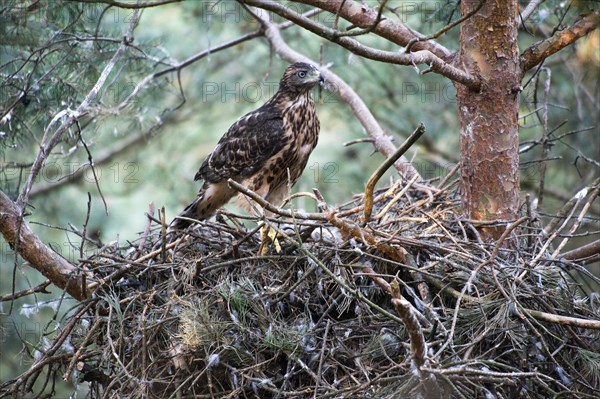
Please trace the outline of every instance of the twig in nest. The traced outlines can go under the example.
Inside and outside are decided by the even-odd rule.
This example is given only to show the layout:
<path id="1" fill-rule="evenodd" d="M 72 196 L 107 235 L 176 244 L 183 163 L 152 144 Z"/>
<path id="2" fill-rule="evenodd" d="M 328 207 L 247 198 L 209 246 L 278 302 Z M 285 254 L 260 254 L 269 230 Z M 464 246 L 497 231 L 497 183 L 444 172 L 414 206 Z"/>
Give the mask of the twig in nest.
<path id="1" fill-rule="evenodd" d="M 424 367 L 429 367 L 429 362 L 426 357 L 427 351 L 427 344 L 417 318 L 411 304 L 405 299 L 401 295 L 398 282 L 394 281 L 391 285 L 392 300 L 391 301 L 396 311 L 400 316 L 404 324 L 410 340 L 411 355 L 412 363 L 416 370 L 420 381 L 424 383 L 425 390 L 435 389 L 435 385 L 429 384 L 435 380 L 430 371 L 423 370 Z"/>
<path id="2" fill-rule="evenodd" d="M 558 221 L 563 220 L 563 222 L 558 229 L 554 231 L 546 241 L 535 257 L 531 261 L 528 269 L 524 270 L 516 279 L 517 283 L 520 284 L 527 274 L 529 270 L 533 269 L 544 255 L 553 241 L 558 236 L 571 220 L 571 218 L 582 200 L 584 199 L 589 189 L 586 187 L 573 196 L 558 213 L 555 220 Z M 553 220 L 541 232 L 543 237 L 546 237 L 550 232 L 550 226 L 555 227 Z"/>
<path id="3" fill-rule="evenodd" d="M 325 350 L 327 343 L 328 334 L 329 332 L 331 319 L 327 319 L 327 323 L 325 329 L 322 340 L 322 346 L 321 348 L 319 362 L 317 374 L 317 379 L 314 391 L 313 399 L 314 398 L 316 399 L 321 381 L 323 364 Z"/>
<path id="4" fill-rule="evenodd" d="M 390 197 L 397 188 L 402 182 L 398 179 L 391 188 L 385 192 L 378 195 L 374 197 L 373 202 L 375 204 L 384 199 Z M 347 210 L 339 211 L 338 216 L 342 217 L 346 217 L 354 214 L 364 210 L 365 205 L 364 202 L 359 205 Z"/>
<path id="5" fill-rule="evenodd" d="M 162 227 L 161 228 L 161 236 L 162 240 L 161 249 L 161 258 L 163 263 L 165 263 L 167 254 L 166 252 L 167 236 L 167 231 L 166 214 L 165 207 L 163 206 L 160 211 L 161 223 Z"/>
<path id="6" fill-rule="evenodd" d="M 595 183 L 595 187 L 579 214 L 576 220 L 571 227 L 568 234 L 572 235 L 576 232 L 580 225 L 584 217 L 587 213 L 593 203 L 600 193 L 600 179 L 597 179 Z M 569 240 L 571 238 L 568 236 L 563 238 L 563 239 L 552 254 L 551 258 L 554 259 L 557 257 Z"/>
<path id="7" fill-rule="evenodd" d="M 155 210 L 155 206 L 153 201 L 149 205 L 149 212 L 146 212 L 145 215 L 147 219 L 147 222 L 142 236 L 138 248 L 138 254 L 141 254 L 143 250 L 148 236 L 150 231 L 152 220 L 153 222 L 153 217 Z"/>
<path id="8" fill-rule="evenodd" d="M 134 262 L 129 263 L 118 269 L 108 276 L 100 279 L 89 284 L 87 288 L 90 292 L 99 286 L 104 285 L 121 277 L 127 273 L 134 265 L 138 265 L 160 254 L 164 251 L 171 249 L 177 246 L 181 242 L 182 238 L 176 240 L 167 244 L 164 248 L 160 248 L 149 253 L 139 258 Z"/>
<path id="9" fill-rule="evenodd" d="M 437 188 L 441 190 L 445 189 L 445 186 L 448 181 L 452 176 L 456 174 L 456 173 L 460 167 L 460 163 L 457 163 L 446 175 L 438 185 Z"/>
<path id="10" fill-rule="evenodd" d="M 359 225 L 351 221 L 338 218 L 333 212 L 328 220 L 333 226 L 338 228 L 343 235 L 350 235 L 366 244 L 374 247 L 396 262 L 405 263 L 406 261 L 406 255 L 407 251 L 403 248 L 397 245 L 393 245 L 386 242 L 378 241 L 373 234 L 366 230 L 361 228 Z"/>
<path id="11" fill-rule="evenodd" d="M 67 370 L 62 377 L 64 381 L 68 381 L 69 378 L 82 353 L 87 347 L 89 343 L 93 337 L 95 333 L 97 328 L 104 322 L 104 318 L 101 317 L 97 317 L 94 323 L 87 333 L 81 344 L 72 358 L 67 368 Z"/>
<path id="12" fill-rule="evenodd" d="M 486 263 L 490 263 L 493 278 L 499 291 L 505 298 L 509 303 L 513 302 L 514 298 L 510 297 L 498 280 L 496 270 L 493 262 L 497 256 L 498 252 L 504 241 L 509 235 L 512 231 L 522 223 L 530 219 L 528 216 L 523 216 L 514 222 L 507 226 L 507 227 L 500 237 L 495 246 L 489 259 Z M 519 312 L 519 317 L 523 318 L 522 314 Z"/>
<path id="13" fill-rule="evenodd" d="M 574 261 L 585 265 L 598 260 L 600 255 L 600 239 L 594 241 L 590 243 L 569 251 L 561 254 L 561 259 L 566 260 Z"/>
<path id="14" fill-rule="evenodd" d="M 397 322 L 402 322 L 402 320 L 393 314 L 384 309 L 369 299 L 359 290 L 355 290 L 343 281 L 330 270 L 322 261 L 306 248 L 302 243 L 295 240 L 283 231 L 280 231 L 281 236 L 285 238 L 288 241 L 294 244 L 298 250 L 313 261 L 319 268 L 321 270 L 331 278 L 350 295 L 357 298 L 360 301 L 366 304 L 373 309 L 383 315 Z"/>
<path id="15" fill-rule="evenodd" d="M 312 193 L 308 192 L 298 192 L 293 194 L 292 194 L 284 199 L 282 206 L 283 206 L 287 205 L 290 201 L 296 198 L 307 197 L 312 198 L 315 202 L 319 202 L 316 196 Z"/>
<path id="16" fill-rule="evenodd" d="M 587 195 L 587 187 L 578 192 L 565 203 L 562 207 L 557 213 L 555 217 L 543 228 L 540 235 L 545 238 L 549 236 L 562 221 L 564 223 L 557 232 L 554 233 L 557 235 L 563 229 L 570 219 L 575 209 L 578 205 L 581 200 Z M 548 242 L 552 241 L 553 239 L 546 241 Z"/>
<path id="17" fill-rule="evenodd" d="M 373 192 L 376 184 L 383 175 L 407 150 L 417 141 L 419 137 L 425 133 L 425 128 L 422 122 L 418 127 L 392 155 L 382 163 L 369 179 L 365 189 L 365 207 L 363 217 L 365 223 L 369 222 L 372 213 L 373 205 Z"/>
<path id="18" fill-rule="evenodd" d="M 374 270 L 369 266 L 361 264 L 357 265 L 362 269 L 363 273 L 368 277 L 394 299 L 394 284 L 398 285 L 398 282 L 396 280 L 391 284 L 387 282 L 384 278 L 376 274 Z M 431 328 L 431 322 L 424 317 L 412 304 L 408 303 L 409 308 L 413 314 L 418 320 L 421 326 L 427 328 Z M 406 284 L 403 282 L 405 286 Z"/>
<path id="19" fill-rule="evenodd" d="M 600 330 L 600 320 L 582 319 L 573 317 L 554 314 L 549 313 L 525 308 L 522 308 L 523 312 L 534 318 L 538 320 L 557 324 L 574 326 L 582 328 L 587 328 L 591 329 Z"/>
<path id="20" fill-rule="evenodd" d="M 391 208 L 394 204 L 398 202 L 403 195 L 407 192 L 414 183 L 418 180 L 419 176 L 413 176 L 413 177 L 403 188 L 399 193 L 395 195 L 393 199 L 373 218 L 378 219 L 379 219 L 383 217 Z"/>
<path id="21" fill-rule="evenodd" d="M 256 202 L 265 209 L 275 214 L 286 217 L 311 220 L 320 220 L 325 221 L 329 219 L 327 214 L 321 213 L 310 213 L 293 211 L 281 209 L 270 203 L 253 191 L 247 188 L 241 184 L 231 179 L 228 179 L 229 186 L 247 196 Z"/>
<path id="22" fill-rule="evenodd" d="M 461 302 L 466 296 L 466 291 L 471 288 L 474 280 L 481 269 L 486 266 L 492 264 L 495 260 L 501 248 L 504 241 L 512 231 L 515 228 L 529 218 L 524 216 L 507 227 L 497 242 L 489 258 L 481 263 L 471 271 L 469 278 L 463 287 L 457 299 L 455 306 L 449 335 L 444 343 L 434 356 L 435 357 L 439 356 L 453 340 Z M 496 283 L 500 292 L 502 293 L 504 297 L 510 300 L 510 298 L 496 279 Z"/>
<path id="23" fill-rule="evenodd" d="M 84 250 L 85 240 L 87 233 L 87 228 L 91 212 L 91 195 L 89 191 L 87 194 L 88 195 L 87 208 L 86 218 L 83 227 L 82 238 L 80 246 L 80 258 L 84 258 Z"/>

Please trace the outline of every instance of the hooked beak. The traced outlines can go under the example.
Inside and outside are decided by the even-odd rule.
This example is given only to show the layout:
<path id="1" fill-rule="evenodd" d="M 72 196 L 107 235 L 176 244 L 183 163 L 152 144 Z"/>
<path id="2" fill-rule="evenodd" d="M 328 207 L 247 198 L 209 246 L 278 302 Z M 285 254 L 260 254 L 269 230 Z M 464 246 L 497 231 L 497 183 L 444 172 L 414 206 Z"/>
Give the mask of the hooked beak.
<path id="1" fill-rule="evenodd" d="M 311 72 L 311 76 L 314 80 L 320 84 L 324 83 L 324 79 L 321 73 L 318 69 L 313 69 Z"/>

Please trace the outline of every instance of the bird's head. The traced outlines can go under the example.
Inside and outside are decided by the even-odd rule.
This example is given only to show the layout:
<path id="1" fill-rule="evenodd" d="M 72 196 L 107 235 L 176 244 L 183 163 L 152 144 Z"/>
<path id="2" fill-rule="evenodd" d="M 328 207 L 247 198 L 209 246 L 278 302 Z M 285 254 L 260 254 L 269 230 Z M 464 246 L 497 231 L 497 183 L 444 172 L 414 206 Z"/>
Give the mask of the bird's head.
<path id="1" fill-rule="evenodd" d="M 324 79 L 319 71 L 315 66 L 301 62 L 297 62 L 288 67 L 285 71 L 280 83 L 280 89 L 283 88 L 297 92 L 306 92 L 318 83 L 323 83 Z"/>

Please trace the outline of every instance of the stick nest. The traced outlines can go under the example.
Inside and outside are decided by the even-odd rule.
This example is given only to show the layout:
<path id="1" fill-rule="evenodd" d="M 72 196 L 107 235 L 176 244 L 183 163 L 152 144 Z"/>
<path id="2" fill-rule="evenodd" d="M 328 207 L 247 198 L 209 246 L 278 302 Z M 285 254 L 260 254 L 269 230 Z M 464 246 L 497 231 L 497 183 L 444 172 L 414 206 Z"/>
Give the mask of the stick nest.
<path id="1" fill-rule="evenodd" d="M 458 216 L 455 193 L 411 188 L 400 195 L 401 183 L 374 193 L 373 215 L 366 225 L 363 220 L 364 196 L 334 210 L 321 199 L 314 214 L 298 212 L 261 219 L 279 232 L 280 253 L 273 242 L 265 242 L 254 221 L 224 211 L 213 221 L 206 221 L 166 238 L 159 224 L 140 242 L 105 249 L 83 262 L 99 279 L 93 298 L 72 310 L 71 321 L 53 343 L 59 349 L 44 358 L 47 372 L 66 379 L 91 382 L 90 398 L 509 398 L 598 397 L 600 382 L 600 331 L 584 323 L 600 323 L 598 299 L 585 297 L 569 272 L 586 272 L 579 265 L 555 260 L 534 218 L 521 218 L 502 239 L 503 246 L 482 242 L 475 227 Z M 4 393 L 24 391 L 40 373 L 33 373 L 7 387 Z M 60 340 L 70 342 L 70 351 Z"/>

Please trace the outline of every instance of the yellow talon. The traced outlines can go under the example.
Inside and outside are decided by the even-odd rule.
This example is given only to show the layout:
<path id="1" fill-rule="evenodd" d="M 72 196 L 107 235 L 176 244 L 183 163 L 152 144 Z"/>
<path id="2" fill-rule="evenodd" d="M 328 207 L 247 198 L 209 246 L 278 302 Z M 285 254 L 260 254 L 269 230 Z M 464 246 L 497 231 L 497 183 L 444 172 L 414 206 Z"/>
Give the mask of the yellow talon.
<path id="1" fill-rule="evenodd" d="M 259 250 L 259 255 L 262 256 L 266 254 L 268 249 L 268 241 L 272 242 L 277 253 L 281 253 L 281 247 L 278 240 L 278 231 L 274 228 L 267 226 L 263 224 L 260 229 L 261 235 L 261 242 Z"/>

